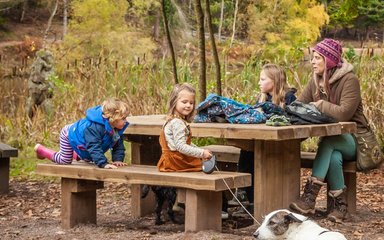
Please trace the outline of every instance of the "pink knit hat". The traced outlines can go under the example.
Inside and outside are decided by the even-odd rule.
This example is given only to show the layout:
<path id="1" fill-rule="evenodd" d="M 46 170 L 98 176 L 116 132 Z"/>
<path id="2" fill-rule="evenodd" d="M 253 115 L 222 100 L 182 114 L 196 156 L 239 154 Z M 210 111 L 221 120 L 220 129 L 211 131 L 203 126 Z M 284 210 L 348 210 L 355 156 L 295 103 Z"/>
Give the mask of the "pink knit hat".
<path id="1" fill-rule="evenodd" d="M 315 46 L 313 50 L 322 55 L 325 59 L 327 69 L 330 69 L 336 67 L 341 67 L 342 65 L 342 56 L 341 58 L 342 52 L 342 47 L 339 41 L 333 40 L 334 39 L 325 38 L 324 40 L 320 42 Z"/>

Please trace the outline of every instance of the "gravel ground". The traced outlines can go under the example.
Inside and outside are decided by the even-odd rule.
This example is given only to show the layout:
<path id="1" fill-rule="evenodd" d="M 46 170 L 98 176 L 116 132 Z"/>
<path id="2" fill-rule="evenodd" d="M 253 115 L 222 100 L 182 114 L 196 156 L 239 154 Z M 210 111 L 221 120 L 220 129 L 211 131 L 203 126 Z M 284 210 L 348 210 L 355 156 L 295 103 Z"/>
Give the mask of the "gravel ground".
<path id="1" fill-rule="evenodd" d="M 104 189 L 98 190 L 97 206 L 98 210 L 97 225 L 83 225 L 67 230 L 60 228 L 60 185 L 58 180 L 46 181 L 32 181 L 12 178 L 10 184 L 10 193 L 0 196 L 0 239 L 7 239 L 232 239 L 253 239 L 252 234 L 257 228 L 250 218 L 233 218 L 223 221 L 223 232 L 204 231 L 196 233 L 184 233 L 184 224 L 173 224 L 168 221 L 163 225 L 158 226 L 154 225 L 154 214 L 136 220 L 130 215 L 130 193 L 128 184 L 105 183 Z M 347 239 L 384 239 L 384 181 L 383 170 L 376 170 L 368 174 L 358 174 L 358 210 L 348 221 L 342 224 L 334 224 L 324 219 L 314 218 L 321 226 L 338 231 L 346 235 Z M 324 191 L 320 199 L 322 204 L 326 203 Z M 183 212 L 177 212 L 177 217 L 183 220 Z"/>

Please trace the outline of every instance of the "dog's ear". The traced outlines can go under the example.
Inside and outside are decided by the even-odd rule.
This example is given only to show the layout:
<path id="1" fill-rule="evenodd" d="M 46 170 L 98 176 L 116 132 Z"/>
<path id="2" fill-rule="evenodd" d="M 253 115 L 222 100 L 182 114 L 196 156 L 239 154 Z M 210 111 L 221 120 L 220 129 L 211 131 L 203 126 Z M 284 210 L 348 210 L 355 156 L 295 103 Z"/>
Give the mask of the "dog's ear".
<path id="1" fill-rule="evenodd" d="M 290 213 L 284 216 L 284 223 L 289 224 L 295 222 L 302 223 L 303 221 L 297 218 L 293 213 Z"/>

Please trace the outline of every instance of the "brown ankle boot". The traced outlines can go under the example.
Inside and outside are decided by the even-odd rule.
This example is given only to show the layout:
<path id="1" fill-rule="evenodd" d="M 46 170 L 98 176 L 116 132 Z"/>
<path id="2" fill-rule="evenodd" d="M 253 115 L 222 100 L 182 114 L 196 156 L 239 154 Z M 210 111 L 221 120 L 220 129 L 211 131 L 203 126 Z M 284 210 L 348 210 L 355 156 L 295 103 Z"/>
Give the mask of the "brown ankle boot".
<path id="1" fill-rule="evenodd" d="M 328 194 L 327 204 L 327 208 L 329 213 L 327 217 L 329 220 L 335 222 L 339 223 L 346 219 L 348 212 L 348 207 L 346 199 L 346 190 L 345 188 L 338 192 L 336 191 L 330 191 Z"/>
<path id="2" fill-rule="evenodd" d="M 290 204 L 290 208 L 297 211 L 302 214 L 306 214 L 310 213 L 314 214 L 315 210 L 316 198 L 322 186 L 326 185 L 325 183 L 321 181 L 314 177 L 309 177 L 305 185 L 303 194 L 300 197 L 297 201 L 293 202 Z"/>

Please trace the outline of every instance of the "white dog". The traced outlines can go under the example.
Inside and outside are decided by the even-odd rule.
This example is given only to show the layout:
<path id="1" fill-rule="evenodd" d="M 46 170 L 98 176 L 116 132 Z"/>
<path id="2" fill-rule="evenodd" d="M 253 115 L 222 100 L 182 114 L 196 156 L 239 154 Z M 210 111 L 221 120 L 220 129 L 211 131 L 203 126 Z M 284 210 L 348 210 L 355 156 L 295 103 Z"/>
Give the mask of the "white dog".
<path id="1" fill-rule="evenodd" d="M 284 240 L 282 239 L 291 240 L 346 240 L 345 236 L 340 233 L 331 231 L 321 227 L 318 224 L 304 216 L 299 214 L 297 214 L 285 209 L 280 209 L 282 210 L 277 210 L 270 213 L 266 216 L 261 226 L 255 231 L 254 236 L 256 239 L 265 240 Z"/>

